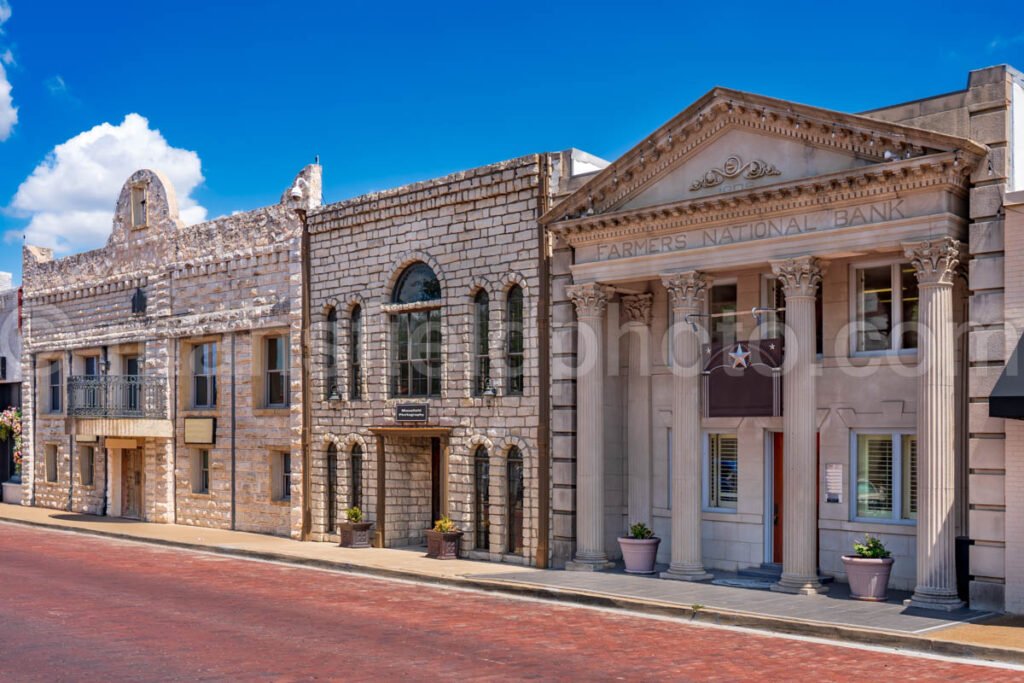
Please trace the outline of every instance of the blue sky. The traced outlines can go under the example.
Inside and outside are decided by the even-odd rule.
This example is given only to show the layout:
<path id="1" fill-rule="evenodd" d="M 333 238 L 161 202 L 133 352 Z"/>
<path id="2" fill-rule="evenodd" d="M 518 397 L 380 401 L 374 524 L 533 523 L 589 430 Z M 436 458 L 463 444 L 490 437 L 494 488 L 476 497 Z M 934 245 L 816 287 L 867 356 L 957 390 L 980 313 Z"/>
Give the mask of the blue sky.
<path id="1" fill-rule="evenodd" d="M 165 3 L 0 0 L 0 234 L 0 269 L 20 273 L 20 236 L 28 230 L 33 242 L 49 241 L 65 253 L 98 246 L 104 241 L 117 191 L 132 166 L 169 166 L 188 218 L 198 220 L 276 202 L 297 171 L 319 154 L 325 167 L 325 198 L 330 201 L 533 152 L 578 147 L 611 160 L 713 86 L 722 85 L 841 110 L 857 111 L 964 88 L 968 70 L 1005 62 L 1024 69 L 1024 12 L 1013 2 L 856 3 L 578 2 L 376 2 L 179 0 Z"/>

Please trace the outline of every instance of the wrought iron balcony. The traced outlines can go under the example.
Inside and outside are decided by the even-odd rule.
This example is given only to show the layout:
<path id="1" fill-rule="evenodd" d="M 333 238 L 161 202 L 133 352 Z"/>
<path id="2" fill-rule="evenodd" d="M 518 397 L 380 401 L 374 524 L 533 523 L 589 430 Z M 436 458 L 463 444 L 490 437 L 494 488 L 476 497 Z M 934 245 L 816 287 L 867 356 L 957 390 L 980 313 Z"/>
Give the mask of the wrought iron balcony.
<path id="1" fill-rule="evenodd" d="M 91 418 L 136 418 L 167 419 L 167 379 L 160 377 L 108 375 L 104 376 L 68 376 L 68 415 L 72 417 Z"/>

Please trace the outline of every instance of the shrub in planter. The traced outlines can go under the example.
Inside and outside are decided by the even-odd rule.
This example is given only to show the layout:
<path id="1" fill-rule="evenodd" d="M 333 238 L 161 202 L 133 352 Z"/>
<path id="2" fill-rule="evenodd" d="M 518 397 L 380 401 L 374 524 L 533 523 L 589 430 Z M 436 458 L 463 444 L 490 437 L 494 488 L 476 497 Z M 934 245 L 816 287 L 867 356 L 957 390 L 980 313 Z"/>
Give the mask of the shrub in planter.
<path id="1" fill-rule="evenodd" d="M 340 546 L 354 548 L 370 548 L 370 531 L 373 522 L 364 521 L 364 516 L 359 507 L 352 507 L 345 510 L 346 521 L 339 524 Z"/>
<path id="2" fill-rule="evenodd" d="M 625 571 L 629 573 L 644 574 L 650 574 L 654 573 L 657 552 L 660 542 L 660 538 L 655 537 L 653 531 L 643 523 L 639 522 L 631 525 L 628 536 L 619 537 L 618 541 L 625 565 Z"/>
<path id="3" fill-rule="evenodd" d="M 447 515 L 436 521 L 433 528 L 426 531 L 427 547 L 427 557 L 444 560 L 451 559 L 458 559 L 463 532 L 459 530 L 451 519 Z"/>
<path id="4" fill-rule="evenodd" d="M 887 587 L 894 560 L 880 539 L 866 534 L 863 542 L 854 542 L 855 554 L 842 556 L 849 583 L 852 598 L 867 601 L 885 601 L 887 596 Z"/>

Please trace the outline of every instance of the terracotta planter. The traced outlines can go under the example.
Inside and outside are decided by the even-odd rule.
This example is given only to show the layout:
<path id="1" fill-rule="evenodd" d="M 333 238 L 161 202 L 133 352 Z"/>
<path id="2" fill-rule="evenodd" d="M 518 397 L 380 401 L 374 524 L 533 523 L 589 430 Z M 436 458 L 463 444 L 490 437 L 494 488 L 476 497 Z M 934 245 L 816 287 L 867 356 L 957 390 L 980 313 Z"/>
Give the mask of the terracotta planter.
<path id="1" fill-rule="evenodd" d="M 848 578 L 852 598 L 867 601 L 886 601 L 887 587 L 893 563 L 893 558 L 867 558 L 844 555 L 842 558 Z"/>
<path id="2" fill-rule="evenodd" d="M 347 522 L 342 522 L 338 525 L 340 537 L 340 547 L 359 548 L 366 548 L 371 547 L 370 538 L 370 530 L 372 527 L 372 522 Z"/>
<path id="3" fill-rule="evenodd" d="M 655 570 L 656 555 L 660 542 L 660 538 L 640 539 L 619 536 L 618 540 L 625 564 L 626 573 L 643 574 L 653 574 Z"/>
<path id="4" fill-rule="evenodd" d="M 454 559 L 458 559 L 463 532 L 459 531 L 451 532 L 438 532 L 430 529 L 425 532 L 427 541 L 427 557 L 444 560 Z"/>

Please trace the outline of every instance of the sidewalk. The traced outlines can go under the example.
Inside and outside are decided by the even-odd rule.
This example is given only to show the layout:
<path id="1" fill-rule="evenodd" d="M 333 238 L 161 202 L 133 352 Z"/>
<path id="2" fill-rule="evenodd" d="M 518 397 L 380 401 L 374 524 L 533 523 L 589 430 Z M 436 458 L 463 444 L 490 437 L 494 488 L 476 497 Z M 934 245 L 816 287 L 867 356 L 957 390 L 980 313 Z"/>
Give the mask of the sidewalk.
<path id="1" fill-rule="evenodd" d="M 25 524 L 219 553 L 378 576 L 404 579 L 615 608 L 641 613 L 687 618 L 696 621 L 935 653 L 1024 664 L 1024 620 L 968 610 L 947 614 L 904 608 L 898 599 L 883 604 L 850 600 L 845 585 L 834 585 L 827 596 L 795 596 L 737 587 L 668 581 L 613 572 L 589 573 L 569 572 L 465 560 L 447 562 L 428 559 L 417 549 L 345 549 L 331 544 L 304 542 L 258 534 L 143 522 L 0 504 L 0 522 Z"/>

